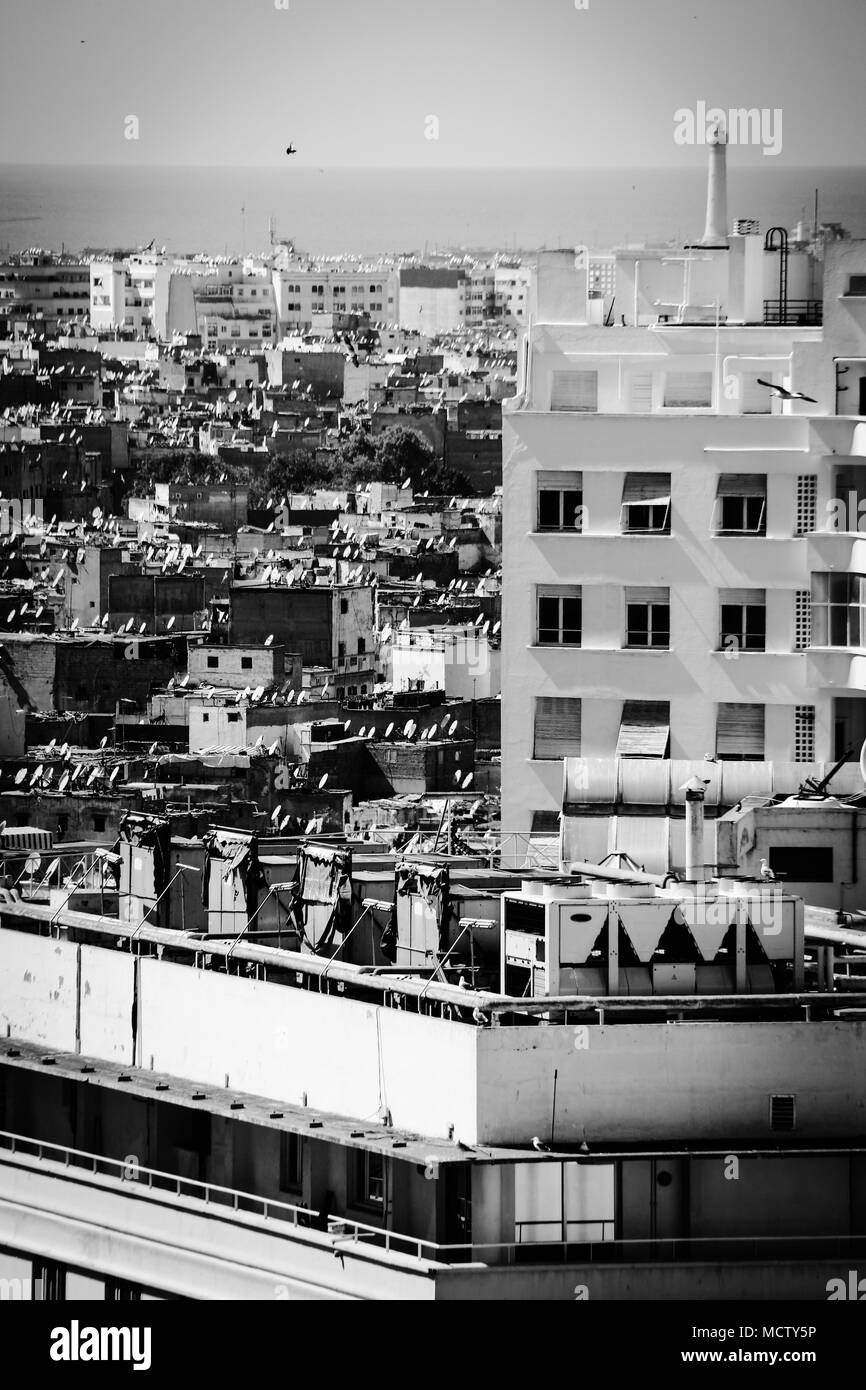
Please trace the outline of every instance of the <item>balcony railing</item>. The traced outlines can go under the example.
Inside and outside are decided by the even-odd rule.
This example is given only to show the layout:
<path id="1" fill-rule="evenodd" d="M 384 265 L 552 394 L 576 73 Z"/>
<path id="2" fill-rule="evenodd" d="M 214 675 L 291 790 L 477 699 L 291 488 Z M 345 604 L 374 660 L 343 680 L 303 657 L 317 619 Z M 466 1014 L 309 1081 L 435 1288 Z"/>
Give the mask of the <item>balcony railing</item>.
<path id="1" fill-rule="evenodd" d="M 548 1220 L 515 1222 L 517 1240 L 505 1242 L 436 1242 L 270 1198 L 140 1166 L 129 1159 L 118 1160 L 0 1130 L 0 1151 L 62 1166 L 67 1177 L 77 1176 L 70 1170 L 81 1169 L 81 1182 L 91 1175 L 110 1178 L 127 1188 L 134 1184 L 136 1196 L 150 1196 L 157 1200 L 160 1192 L 201 1203 L 202 1207 L 218 1206 L 298 1230 L 316 1231 L 328 1238 L 335 1252 L 353 1246 L 372 1254 L 378 1250 L 441 1266 L 466 1263 L 489 1265 L 540 1263 L 606 1264 L 722 1262 L 738 1264 L 769 1260 L 847 1259 L 866 1255 L 866 1235 L 670 1237 L 614 1239 L 614 1219 L 607 1217 L 564 1221 L 565 1239 L 526 1239 L 525 1231 L 542 1227 L 564 1230 L 561 1216 L 553 1213 Z M 602 1232 L 596 1238 L 580 1238 L 586 1230 Z"/>
<path id="2" fill-rule="evenodd" d="M 764 317 L 763 321 L 765 325 L 788 326 L 796 325 L 807 326 L 818 326 L 822 325 L 823 304 L 821 300 L 813 299 L 790 299 L 783 301 L 776 299 L 766 299 L 764 303 Z"/>

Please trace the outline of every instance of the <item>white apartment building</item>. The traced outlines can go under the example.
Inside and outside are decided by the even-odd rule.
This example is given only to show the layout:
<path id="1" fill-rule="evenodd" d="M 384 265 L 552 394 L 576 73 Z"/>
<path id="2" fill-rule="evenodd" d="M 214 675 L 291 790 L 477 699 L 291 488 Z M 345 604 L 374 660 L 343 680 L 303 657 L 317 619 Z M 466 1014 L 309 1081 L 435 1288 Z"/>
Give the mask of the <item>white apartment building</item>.
<path id="1" fill-rule="evenodd" d="M 510 831 L 550 824 L 562 805 L 563 757 L 583 758 L 614 769 L 614 758 L 740 761 L 802 766 L 802 776 L 859 746 L 866 734 L 866 553 L 859 529 L 860 498 L 866 509 L 866 420 L 860 421 L 866 372 L 866 243 L 849 241 L 828 249 L 825 303 L 828 327 L 766 323 L 766 265 L 776 274 L 757 237 L 742 236 L 698 262 L 700 275 L 728 266 L 727 290 L 688 289 L 668 317 L 639 328 L 587 326 L 585 274 L 563 259 L 540 264 L 536 318 L 524 339 L 519 395 L 504 408 L 503 752 L 503 826 Z M 758 379 L 812 395 L 816 402 L 781 399 Z M 631 274 L 640 294 L 651 278 L 637 254 Z M 748 259 L 755 261 L 757 283 L 749 279 Z"/>
<path id="2" fill-rule="evenodd" d="M 261 351 L 272 347 L 277 340 L 277 310 L 273 284 L 269 276 L 245 273 L 240 267 L 230 265 L 219 274 L 196 285 L 194 289 L 197 325 L 207 351 Z"/>
<path id="3" fill-rule="evenodd" d="M 470 623 L 454 625 L 399 629 L 394 632 L 391 643 L 392 683 L 395 692 L 420 689 L 444 690 L 448 698 L 483 699 L 499 696 L 501 681 L 498 643 L 492 644 L 489 634 Z"/>
<path id="4" fill-rule="evenodd" d="M 500 264 L 495 266 L 494 277 L 494 316 L 503 319 L 510 325 L 524 325 L 527 320 L 529 300 L 529 292 L 532 276 L 531 267 L 522 265 L 512 266 Z"/>
<path id="5" fill-rule="evenodd" d="M 396 269 L 384 267 L 325 267 L 291 265 L 273 272 L 273 287 L 281 334 L 300 328 L 309 328 L 314 321 L 314 315 L 329 313 L 367 315 L 375 321 L 393 322 L 397 320 L 398 282 Z"/>

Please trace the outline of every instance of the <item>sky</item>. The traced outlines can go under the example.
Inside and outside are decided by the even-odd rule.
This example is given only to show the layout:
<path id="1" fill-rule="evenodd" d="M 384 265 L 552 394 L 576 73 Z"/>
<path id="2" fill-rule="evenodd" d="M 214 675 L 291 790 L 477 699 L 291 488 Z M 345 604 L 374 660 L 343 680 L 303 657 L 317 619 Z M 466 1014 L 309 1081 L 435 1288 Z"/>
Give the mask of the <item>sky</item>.
<path id="1" fill-rule="evenodd" d="M 0 0 L 3 76 L 0 86 L 0 163 L 279 166 L 290 141 L 297 145 L 296 163 L 308 167 L 666 167 L 705 162 L 706 150 L 674 143 L 674 112 L 698 105 L 781 110 L 781 150 L 773 157 L 745 145 L 738 156 L 746 164 L 794 167 L 863 164 L 863 130 L 866 125 L 866 0 L 416 0 Z"/>

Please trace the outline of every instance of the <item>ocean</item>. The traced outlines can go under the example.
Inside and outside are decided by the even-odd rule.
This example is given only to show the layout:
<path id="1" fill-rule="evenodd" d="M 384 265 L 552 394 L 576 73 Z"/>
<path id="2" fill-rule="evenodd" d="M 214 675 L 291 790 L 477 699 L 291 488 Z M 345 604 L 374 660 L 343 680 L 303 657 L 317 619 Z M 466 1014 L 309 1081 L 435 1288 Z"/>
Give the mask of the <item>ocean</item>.
<path id="1" fill-rule="evenodd" d="M 151 243 L 174 252 L 238 253 L 267 249 L 269 217 L 278 236 L 291 239 L 298 249 L 324 255 L 464 248 L 530 249 L 585 243 L 597 251 L 619 244 L 699 238 L 704 224 L 706 176 L 700 166 L 672 169 L 407 170 L 375 168 L 358 170 L 294 167 L 288 161 L 285 168 L 78 166 L 0 165 L 0 249 L 20 250 L 32 246 L 79 251 L 86 247 L 130 248 Z M 738 169 L 729 160 L 728 207 L 730 218 L 758 218 L 762 230 L 811 218 L 816 187 L 821 220 L 840 222 L 855 236 L 866 236 L 866 169 L 778 169 L 762 166 Z"/>

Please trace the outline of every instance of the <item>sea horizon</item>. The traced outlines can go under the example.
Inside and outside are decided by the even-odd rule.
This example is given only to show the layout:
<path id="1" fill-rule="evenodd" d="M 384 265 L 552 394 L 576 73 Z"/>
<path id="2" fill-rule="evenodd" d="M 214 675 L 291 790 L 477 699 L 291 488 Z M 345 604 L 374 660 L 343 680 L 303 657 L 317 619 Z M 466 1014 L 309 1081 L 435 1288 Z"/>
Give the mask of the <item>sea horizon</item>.
<path id="1" fill-rule="evenodd" d="M 129 248 L 154 242 L 176 253 L 240 254 L 267 250 L 272 220 L 275 235 L 314 255 L 371 255 L 443 249 L 535 250 L 546 246 L 586 244 L 599 252 L 616 245 L 689 241 L 702 234 L 707 177 L 700 161 L 685 165 L 614 169 L 582 166 L 414 169 L 397 166 L 235 166 L 160 164 L 0 165 L 0 246 L 11 252 L 33 247 L 78 252 L 88 248 Z M 763 229 L 812 221 L 816 186 L 819 190 L 819 220 L 840 223 L 854 236 L 866 236 L 866 166 L 779 168 L 771 163 L 740 165 L 728 159 L 728 219 L 756 218 Z"/>

